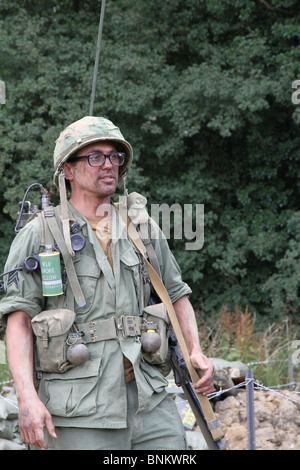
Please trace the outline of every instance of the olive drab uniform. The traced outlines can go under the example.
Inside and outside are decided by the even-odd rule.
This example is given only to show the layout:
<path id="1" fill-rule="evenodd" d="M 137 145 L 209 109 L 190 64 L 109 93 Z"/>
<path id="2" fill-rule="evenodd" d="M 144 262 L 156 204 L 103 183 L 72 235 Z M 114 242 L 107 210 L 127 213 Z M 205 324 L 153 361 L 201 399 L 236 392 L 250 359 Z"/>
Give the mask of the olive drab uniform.
<path id="1" fill-rule="evenodd" d="M 1 315 L 6 315 L 17 310 L 24 310 L 32 319 L 42 311 L 56 309 L 63 299 L 62 307 L 75 311 L 76 319 L 80 329 L 84 328 L 87 333 L 87 344 L 89 351 L 89 360 L 80 366 L 70 369 L 65 374 L 39 372 L 39 395 L 52 415 L 55 426 L 102 428 L 126 428 L 126 395 L 124 375 L 124 356 L 132 363 L 138 391 L 139 403 L 139 412 L 147 412 L 157 405 L 165 396 L 165 387 L 168 383 L 156 367 L 152 366 L 142 359 L 139 335 L 128 336 L 126 329 L 126 317 L 133 316 L 139 319 L 144 307 L 144 281 L 140 257 L 126 234 L 126 227 L 115 208 L 112 212 L 112 236 L 111 251 L 113 262 L 113 270 L 92 228 L 82 215 L 70 205 L 70 218 L 78 223 L 80 232 L 85 238 L 86 244 L 82 251 L 75 254 L 74 264 L 87 304 L 81 308 L 76 304 L 73 293 L 66 283 L 64 296 L 43 297 L 40 273 L 25 274 L 21 271 L 9 278 L 6 286 L 7 292 L 0 304 Z M 178 266 L 168 247 L 167 242 L 157 226 L 153 225 L 158 232 L 153 243 L 160 265 L 163 279 L 173 302 L 182 296 L 190 293 L 189 287 L 182 282 Z M 37 217 L 25 226 L 15 239 L 12 245 L 5 269 L 13 268 L 29 255 L 36 255 L 44 249 L 40 244 L 40 227 Z M 93 341 L 91 334 L 95 326 L 95 336 L 101 336 L 101 328 L 105 331 L 103 340 Z"/>
<path id="2" fill-rule="evenodd" d="M 39 358 L 35 350 L 35 367 L 37 375 L 39 396 L 51 414 L 55 426 L 79 428 L 118 429 L 126 428 L 127 413 L 126 394 L 126 382 L 135 380 L 138 396 L 137 413 L 146 413 L 154 408 L 165 398 L 167 381 L 158 368 L 144 360 L 141 349 L 140 333 L 141 319 L 150 295 L 150 286 L 143 258 L 128 235 L 124 221 L 119 215 L 119 209 L 113 205 L 111 211 L 109 257 L 97 236 L 97 222 L 88 220 L 66 201 L 64 190 L 60 183 L 61 206 L 54 211 L 64 212 L 59 224 L 67 242 L 70 225 L 77 224 L 77 232 L 83 236 L 85 241 L 84 247 L 73 255 L 73 264 L 84 299 L 83 303 L 77 302 L 67 276 L 63 276 L 63 294 L 49 297 L 43 296 L 40 270 L 30 273 L 16 271 L 6 279 L 6 293 L 0 303 L 0 316 L 3 322 L 9 313 L 20 310 L 26 312 L 34 321 L 40 313 L 63 309 L 74 312 L 77 328 L 84 334 L 83 339 L 88 349 L 88 360 L 82 364 L 61 372 L 46 372 L 40 367 Z M 125 174 L 132 158 L 131 148 L 117 128 L 109 121 L 102 118 L 87 117 L 71 126 L 62 133 L 63 137 L 57 144 L 58 152 L 54 155 L 56 184 L 59 177 L 61 165 L 76 151 L 89 143 L 99 140 L 112 140 L 117 145 L 122 145 L 126 152 L 126 162 L 119 175 Z M 151 246 L 155 253 L 161 276 L 172 302 L 191 292 L 189 286 L 182 281 L 179 267 L 168 246 L 167 241 L 158 226 L 151 220 Z M 35 256 L 44 251 L 44 231 L 39 217 L 35 217 L 25 225 L 13 241 L 5 268 L 6 272 L 20 265 L 27 256 Z M 137 198 L 133 195 L 131 215 L 135 215 L 135 204 Z M 62 273 L 66 265 L 62 258 Z"/>

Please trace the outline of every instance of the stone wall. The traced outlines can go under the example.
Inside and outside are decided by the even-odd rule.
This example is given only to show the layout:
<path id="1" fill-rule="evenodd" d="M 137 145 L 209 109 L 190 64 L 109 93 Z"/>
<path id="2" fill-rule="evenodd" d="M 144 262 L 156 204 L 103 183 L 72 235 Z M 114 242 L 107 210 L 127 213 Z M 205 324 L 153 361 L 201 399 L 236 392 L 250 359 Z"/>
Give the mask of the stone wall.
<path id="1" fill-rule="evenodd" d="M 14 387 L 4 387 L 2 391 L 3 395 L 6 399 L 0 398 L 0 450 L 27 450 L 27 446 L 22 443 L 19 432 L 18 423 L 18 417 L 17 400 Z"/>
<path id="2" fill-rule="evenodd" d="M 287 398 L 300 402 L 300 395 L 286 391 L 280 392 L 284 397 L 274 392 L 264 391 L 254 391 L 255 434 L 255 446 L 256 450 L 300 450 L 300 404 L 289 400 Z M 248 450 L 247 419 L 246 396 L 246 391 L 239 391 L 236 396 L 230 396 L 220 401 L 215 404 L 215 413 L 219 420 L 222 429 L 224 433 L 224 440 L 228 450 Z"/>

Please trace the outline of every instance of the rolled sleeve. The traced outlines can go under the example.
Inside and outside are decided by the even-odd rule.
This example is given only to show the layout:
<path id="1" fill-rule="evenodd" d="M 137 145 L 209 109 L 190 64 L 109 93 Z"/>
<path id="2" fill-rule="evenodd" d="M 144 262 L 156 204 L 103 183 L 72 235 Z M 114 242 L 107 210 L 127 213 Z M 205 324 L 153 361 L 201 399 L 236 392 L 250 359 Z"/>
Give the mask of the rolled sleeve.
<path id="1" fill-rule="evenodd" d="M 8 257 L 5 265 L 4 272 L 12 271 L 11 273 L 4 276 L 5 293 L 0 302 L 0 322 L 5 325 L 7 316 L 11 312 L 22 310 L 32 318 L 43 310 L 44 300 L 42 294 L 41 278 L 39 272 L 27 273 L 22 270 L 13 271 L 16 267 L 21 267 L 24 260 L 29 256 L 36 256 L 40 251 L 40 239 L 39 224 L 37 220 L 33 220 L 24 227 L 15 238 L 12 243 Z"/>

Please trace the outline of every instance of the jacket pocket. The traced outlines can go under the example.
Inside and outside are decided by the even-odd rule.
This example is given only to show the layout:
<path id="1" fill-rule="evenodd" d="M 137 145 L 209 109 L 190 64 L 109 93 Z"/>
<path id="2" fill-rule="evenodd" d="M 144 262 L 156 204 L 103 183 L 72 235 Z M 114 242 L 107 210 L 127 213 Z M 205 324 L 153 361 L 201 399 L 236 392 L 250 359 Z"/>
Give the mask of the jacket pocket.
<path id="1" fill-rule="evenodd" d="M 51 414 L 60 417 L 80 417 L 93 415 L 96 411 L 96 401 L 98 388 L 99 372 L 101 361 L 101 357 L 98 356 L 88 361 L 82 365 L 68 371 L 64 374 L 44 374 L 40 382 L 39 395 L 42 400 Z"/>
<path id="2" fill-rule="evenodd" d="M 92 257 L 80 254 L 74 263 L 75 268 L 78 278 L 80 284 L 85 298 L 86 304 L 85 306 L 80 308 L 75 304 L 76 314 L 80 315 L 88 312 L 92 308 L 95 298 L 96 289 L 97 283 L 100 277 L 101 270 L 96 260 Z"/>
<path id="3" fill-rule="evenodd" d="M 156 367 L 151 366 L 151 365 L 144 361 L 141 361 L 141 362 L 140 366 L 146 381 L 154 392 L 159 393 L 163 391 L 168 384 L 168 380 L 158 371 Z"/>
<path id="4" fill-rule="evenodd" d="M 120 285 L 124 290 L 122 291 L 127 293 L 123 300 L 124 304 L 124 312 L 129 315 L 135 312 L 138 312 L 142 310 L 143 302 L 143 287 L 140 270 L 140 262 L 138 257 L 134 251 L 133 248 L 129 248 L 121 254 L 120 259 L 120 267 L 121 271 L 120 276 Z"/>

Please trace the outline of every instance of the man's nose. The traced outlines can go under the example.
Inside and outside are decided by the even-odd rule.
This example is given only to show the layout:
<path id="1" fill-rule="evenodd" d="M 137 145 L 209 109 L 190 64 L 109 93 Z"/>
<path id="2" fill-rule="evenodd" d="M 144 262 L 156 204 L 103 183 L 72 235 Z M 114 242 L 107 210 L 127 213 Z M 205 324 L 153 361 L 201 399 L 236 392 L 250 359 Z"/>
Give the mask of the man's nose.
<path id="1" fill-rule="evenodd" d="M 108 156 L 105 156 L 105 160 L 102 166 L 102 168 L 111 168 L 115 165 L 112 165 Z"/>

